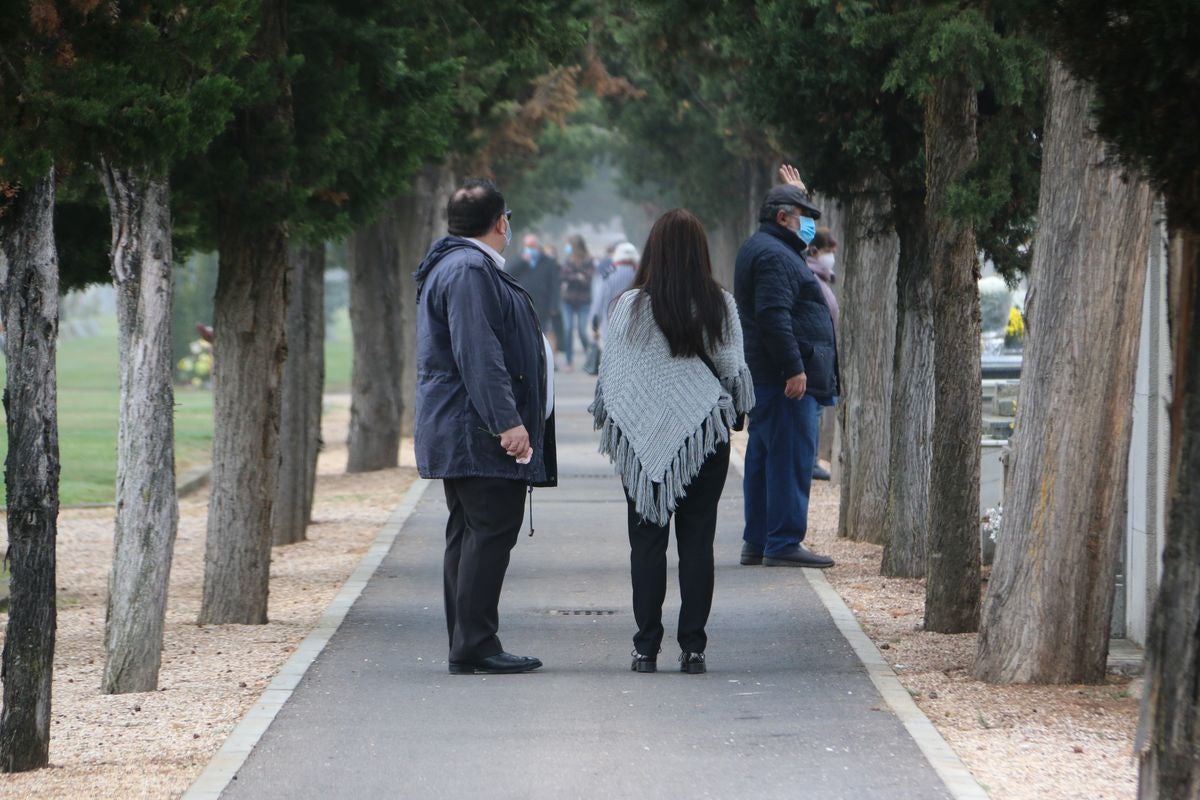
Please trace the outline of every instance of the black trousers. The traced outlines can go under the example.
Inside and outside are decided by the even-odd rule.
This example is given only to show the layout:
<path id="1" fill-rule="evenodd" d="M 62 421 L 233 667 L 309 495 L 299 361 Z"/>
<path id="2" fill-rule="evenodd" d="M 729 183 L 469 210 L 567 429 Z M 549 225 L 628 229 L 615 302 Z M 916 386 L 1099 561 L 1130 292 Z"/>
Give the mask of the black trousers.
<path id="1" fill-rule="evenodd" d="M 707 641 L 705 629 L 711 608 L 714 583 L 714 563 L 713 548 L 717 518 L 717 507 L 726 479 L 730 456 L 729 443 L 724 443 L 706 460 L 674 513 L 676 540 L 679 559 L 679 577 L 681 605 L 676 638 L 683 651 L 704 652 Z M 659 526 L 644 520 L 637 512 L 627 492 L 627 500 L 634 616 L 638 629 L 633 639 L 637 652 L 648 655 L 657 654 L 663 638 L 662 607 L 665 600 L 669 525 Z"/>
<path id="2" fill-rule="evenodd" d="M 525 483 L 516 480 L 485 478 L 465 478 L 443 480 L 449 516 L 446 529 L 446 546 L 444 560 L 444 602 L 449 641 L 449 660 L 453 662 L 471 662 L 497 654 L 503 650 L 498 636 L 498 604 L 511 551 L 517 540 L 524 514 Z"/>

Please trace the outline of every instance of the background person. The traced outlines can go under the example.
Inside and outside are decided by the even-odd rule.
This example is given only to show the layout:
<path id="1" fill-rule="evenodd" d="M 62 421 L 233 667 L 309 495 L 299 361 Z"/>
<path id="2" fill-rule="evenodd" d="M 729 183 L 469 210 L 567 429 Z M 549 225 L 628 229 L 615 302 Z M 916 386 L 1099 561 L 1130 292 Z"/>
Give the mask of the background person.
<path id="1" fill-rule="evenodd" d="M 588 313 L 592 331 L 592 341 L 584 367 L 584 371 L 593 375 L 598 375 L 604 338 L 608 325 L 608 317 L 614 302 L 633 283 L 639 258 L 636 247 L 630 243 L 624 242 L 614 246 L 611 264 L 602 264 L 598 266 L 592 292 L 592 304 Z"/>
<path id="2" fill-rule="evenodd" d="M 624 242 L 614 247 L 611 269 L 606 270 L 594 286 L 592 304 L 589 313 L 593 328 L 598 334 L 600 340 L 605 339 L 610 311 L 617 298 L 633 284 L 639 262 L 639 254 L 637 249 L 632 243 Z"/>
<path id="3" fill-rule="evenodd" d="M 607 326 L 606 347 L 592 411 L 601 436 L 601 451 L 613 459 L 626 491 L 635 632 L 632 670 L 653 673 L 664 632 L 661 609 L 665 598 L 669 525 L 674 514 L 678 552 L 681 605 L 677 634 L 682 672 L 705 672 L 706 625 L 711 607 L 714 578 L 713 546 L 719 501 L 729 465 L 729 429 L 738 415 L 754 405 L 753 387 L 744 357 L 736 304 L 713 278 L 705 231 L 697 219 L 683 209 L 666 212 L 653 226 L 633 286 L 616 302 Z"/>
<path id="4" fill-rule="evenodd" d="M 839 305 L 832 287 L 836 279 L 835 269 L 838 244 L 829 228 L 825 227 L 818 227 L 805 255 L 807 265 L 820 282 L 824 298 L 832 316 L 835 333 L 839 328 Z M 830 473 L 814 461 L 812 476 L 815 480 L 830 480 Z M 818 446 L 820 427 L 818 425 Z"/>
<path id="5" fill-rule="evenodd" d="M 452 194 L 447 207 L 449 235 L 434 242 L 416 274 L 417 302 L 417 383 L 415 429 L 416 458 L 421 477 L 442 479 L 448 508 L 444 565 L 444 600 L 449 642 L 449 672 L 456 674 L 528 672 L 543 665 L 539 659 L 505 653 L 498 637 L 498 605 L 504 577 L 523 519 L 526 486 L 554 486 L 556 471 L 553 414 L 552 352 L 541 331 L 526 291 L 503 268 L 505 260 L 500 253 L 511 239 L 510 215 L 501 193 L 490 180 L 470 180 Z"/>
<path id="6" fill-rule="evenodd" d="M 508 272 L 521 284 L 532 300 L 542 329 L 552 341 L 552 345 L 556 343 L 558 338 L 555 331 L 556 321 L 560 312 L 560 268 L 555 259 L 545 254 L 537 235 L 528 234 L 524 237 L 520 260 L 508 268 Z"/>
<path id="7" fill-rule="evenodd" d="M 570 371 L 573 367 L 574 342 L 577 337 L 584 352 L 589 348 L 588 327 L 588 313 L 591 307 L 592 293 L 592 283 L 595 273 L 595 264 L 588 252 L 585 240 L 577 233 L 569 237 L 564 249 L 565 258 L 561 264 L 561 318 L 563 322 L 563 337 L 559 340 L 560 350 L 564 355 L 566 371 Z"/>

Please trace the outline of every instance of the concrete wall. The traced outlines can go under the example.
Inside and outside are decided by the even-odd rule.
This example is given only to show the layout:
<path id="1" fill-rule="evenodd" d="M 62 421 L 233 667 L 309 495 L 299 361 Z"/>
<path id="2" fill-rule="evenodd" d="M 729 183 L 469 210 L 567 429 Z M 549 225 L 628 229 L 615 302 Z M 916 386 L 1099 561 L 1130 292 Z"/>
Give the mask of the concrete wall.
<path id="1" fill-rule="evenodd" d="M 1170 344 L 1167 320 L 1167 270 L 1166 255 L 1167 233 L 1161 205 L 1157 210 L 1155 229 L 1151 240 L 1133 410 L 1134 417 L 1129 462 L 1128 506 L 1127 510 L 1128 526 L 1124 559 L 1124 598 L 1118 597 L 1117 608 L 1124 602 L 1126 638 L 1144 646 L 1161 568 L 1169 446 Z"/>

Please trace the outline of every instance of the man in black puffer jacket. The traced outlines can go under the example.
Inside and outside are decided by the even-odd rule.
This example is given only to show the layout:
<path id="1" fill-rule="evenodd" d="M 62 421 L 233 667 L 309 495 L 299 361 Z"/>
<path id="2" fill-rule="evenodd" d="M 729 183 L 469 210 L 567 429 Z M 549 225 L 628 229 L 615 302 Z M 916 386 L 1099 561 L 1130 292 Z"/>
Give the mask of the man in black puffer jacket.
<path id="1" fill-rule="evenodd" d="M 417 380 L 415 443 L 418 468 L 423 478 L 442 478 L 449 512 L 444 577 L 445 610 L 450 643 L 449 668 L 452 674 L 528 672 L 541 666 L 541 660 L 504 653 L 498 638 L 498 603 L 510 555 L 523 521 L 525 487 L 555 485 L 556 469 L 553 417 L 553 357 L 528 294 L 513 277 L 502 271 L 504 260 L 500 253 L 511 239 L 510 217 L 501 194 L 490 181 L 474 180 L 455 191 L 448 204 L 449 235 L 435 242 L 417 272 Z"/>
<path id="2" fill-rule="evenodd" d="M 808 502 L 819 429 L 820 407 L 836 402 L 839 378 L 834 324 L 819 283 L 803 258 L 820 214 L 805 192 L 793 185 L 779 185 L 769 191 L 759 214 L 760 228 L 740 247 L 735 266 L 734 292 L 743 329 L 746 359 L 753 377 L 757 402 L 749 417 L 749 437 L 744 474 L 745 527 L 741 563 L 824 568 L 833 565 L 833 559 L 810 552 L 802 543 L 807 531 Z"/>

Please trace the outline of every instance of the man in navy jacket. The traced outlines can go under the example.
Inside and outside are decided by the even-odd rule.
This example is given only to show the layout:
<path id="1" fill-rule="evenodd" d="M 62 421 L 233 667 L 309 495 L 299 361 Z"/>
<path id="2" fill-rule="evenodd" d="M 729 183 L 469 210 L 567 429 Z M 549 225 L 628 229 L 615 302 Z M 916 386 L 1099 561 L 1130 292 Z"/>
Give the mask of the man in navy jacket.
<path id="1" fill-rule="evenodd" d="M 821 215 L 806 193 L 794 185 L 778 185 L 769 191 L 759 214 L 760 228 L 740 248 L 735 265 L 734 292 L 743 328 L 746 359 L 755 384 L 756 404 L 750 414 L 744 476 L 745 527 L 741 563 L 745 565 L 789 566 L 827 568 L 834 560 L 812 552 L 802 544 L 807 531 L 808 502 L 818 437 L 821 405 L 833 405 L 839 391 L 837 353 L 833 320 L 816 276 L 810 270 L 803 255 L 815 232 L 815 221 Z"/>
<path id="2" fill-rule="evenodd" d="M 540 320 L 545 327 L 544 332 L 548 333 L 555 329 L 553 320 L 561 314 L 561 288 L 560 284 L 561 268 L 557 261 L 545 253 L 536 235 L 530 233 L 524 237 L 524 244 L 518 260 L 508 265 L 506 271 L 517 280 L 530 296 Z"/>
<path id="3" fill-rule="evenodd" d="M 490 181 L 472 180 L 454 192 L 447 207 L 449 235 L 435 242 L 417 272 L 417 379 L 415 445 L 420 476 L 442 479 L 449 513 L 444 569 L 444 600 L 450 646 L 449 671 L 453 674 L 528 672 L 543 665 L 539 659 L 505 653 L 498 638 L 498 604 L 504 576 L 523 521 L 525 487 L 556 485 L 556 466 L 553 421 L 553 361 L 530 298 L 517 281 L 503 271 L 504 258 L 499 254 L 511 239 L 510 215 L 500 191 Z"/>

